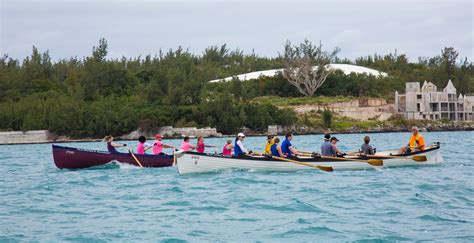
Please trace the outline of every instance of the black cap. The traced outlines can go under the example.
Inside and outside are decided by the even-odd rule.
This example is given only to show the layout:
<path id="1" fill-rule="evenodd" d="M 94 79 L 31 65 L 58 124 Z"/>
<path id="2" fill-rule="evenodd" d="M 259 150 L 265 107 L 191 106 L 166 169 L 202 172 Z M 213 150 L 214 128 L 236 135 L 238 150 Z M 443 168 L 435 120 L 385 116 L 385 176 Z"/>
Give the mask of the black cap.
<path id="1" fill-rule="evenodd" d="M 332 141 L 333 140 L 340 141 L 335 137 L 331 137 L 330 141 L 331 140 Z"/>
<path id="2" fill-rule="evenodd" d="M 267 135 L 267 139 L 272 139 L 274 136 L 275 135 Z"/>
<path id="3" fill-rule="evenodd" d="M 330 134 L 328 133 L 324 135 L 324 138 L 328 140 L 331 138 Z"/>

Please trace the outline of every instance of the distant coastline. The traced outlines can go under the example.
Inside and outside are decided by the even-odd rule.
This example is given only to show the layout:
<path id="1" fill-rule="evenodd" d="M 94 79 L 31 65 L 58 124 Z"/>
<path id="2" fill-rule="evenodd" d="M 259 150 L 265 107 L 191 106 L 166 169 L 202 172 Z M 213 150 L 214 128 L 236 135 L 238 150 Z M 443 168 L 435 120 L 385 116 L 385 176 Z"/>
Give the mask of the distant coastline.
<path id="1" fill-rule="evenodd" d="M 45 130 L 37 130 L 33 131 L 28 131 L 24 132 L 20 131 L 16 131 L 0 132 L 0 145 L 10 145 L 33 144 L 62 143 L 100 142 L 103 138 L 71 138 L 63 136 L 57 136 Z M 371 129 L 360 129 L 338 130 L 310 130 L 303 131 L 299 130 L 293 131 L 295 135 L 320 135 L 329 132 L 332 134 L 359 134 L 382 133 L 389 133 L 408 132 L 410 127 L 381 127 L 383 128 Z M 422 132 L 439 132 L 462 131 L 474 131 L 474 123 L 467 123 L 457 124 L 441 125 L 423 127 L 422 125 L 420 128 Z M 260 132 L 247 130 L 246 135 L 250 137 L 262 136 L 266 136 L 269 132 Z M 178 139 L 183 137 L 183 135 L 174 134 L 164 136 L 165 138 L 174 139 Z M 126 136 L 116 138 L 117 141 L 134 141 L 135 139 Z M 234 137 L 237 135 L 233 134 L 231 135 L 224 135 L 214 136 L 210 135 L 205 137 Z M 278 135 L 283 135 L 285 132 L 278 132 Z M 151 139 L 153 137 L 147 136 Z M 194 138 L 195 136 L 190 136 Z"/>

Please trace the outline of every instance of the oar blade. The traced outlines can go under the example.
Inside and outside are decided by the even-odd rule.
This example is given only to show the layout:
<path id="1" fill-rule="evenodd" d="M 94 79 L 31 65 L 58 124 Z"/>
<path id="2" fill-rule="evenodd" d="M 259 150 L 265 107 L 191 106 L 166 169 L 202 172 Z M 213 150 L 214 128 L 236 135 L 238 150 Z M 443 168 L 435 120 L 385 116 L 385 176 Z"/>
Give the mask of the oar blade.
<path id="1" fill-rule="evenodd" d="M 332 172 L 333 170 L 334 169 L 330 166 L 317 166 L 319 169 L 327 172 Z"/>
<path id="2" fill-rule="evenodd" d="M 371 164 L 369 165 L 378 166 L 383 166 L 383 160 L 377 159 L 370 159 L 366 161 L 368 162 L 367 163 Z"/>
<path id="3" fill-rule="evenodd" d="M 427 160 L 426 156 L 422 155 L 416 155 L 412 157 L 413 160 L 417 162 L 426 162 Z"/>

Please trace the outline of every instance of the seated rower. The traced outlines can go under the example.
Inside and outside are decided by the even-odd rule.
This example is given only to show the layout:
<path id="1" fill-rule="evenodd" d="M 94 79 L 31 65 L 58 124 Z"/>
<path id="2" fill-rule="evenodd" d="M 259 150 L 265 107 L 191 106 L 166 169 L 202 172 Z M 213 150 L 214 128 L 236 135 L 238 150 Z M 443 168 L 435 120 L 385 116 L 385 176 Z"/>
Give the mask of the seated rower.
<path id="1" fill-rule="evenodd" d="M 232 156 L 232 150 L 234 149 L 234 145 L 232 145 L 232 140 L 228 139 L 226 143 L 223 148 L 222 153 L 224 156 L 228 156 L 228 157 Z"/>
<path id="2" fill-rule="evenodd" d="M 147 143 L 146 142 L 146 138 L 145 136 L 141 136 L 138 138 L 139 144 L 138 142 L 136 154 L 145 154 L 146 151 L 154 147 L 152 146 L 154 145 Z"/>
<path id="3" fill-rule="evenodd" d="M 122 144 L 114 143 L 113 140 L 114 139 L 113 136 L 109 135 L 104 137 L 103 141 L 107 142 L 107 148 L 109 152 L 114 153 L 118 153 L 118 151 L 114 148 L 119 147 L 123 147 L 127 146 L 126 144 Z"/>
<path id="4" fill-rule="evenodd" d="M 321 146 L 321 155 L 324 156 L 336 156 L 336 150 L 335 150 L 333 145 L 331 142 L 331 138 L 330 134 L 325 134 L 324 139 L 324 141 L 322 145 Z"/>
<path id="5" fill-rule="evenodd" d="M 196 149 L 196 147 L 190 143 L 189 142 L 190 138 L 187 136 L 186 135 L 183 139 L 183 141 L 180 147 L 180 150 L 186 151 L 190 151 Z"/>
<path id="6" fill-rule="evenodd" d="M 267 154 L 267 155 L 272 154 L 271 149 L 271 148 L 274 143 L 274 136 L 272 135 L 268 135 L 267 137 L 267 141 L 265 146 L 265 150 L 264 153 Z"/>
<path id="7" fill-rule="evenodd" d="M 370 142 L 370 138 L 369 136 L 365 136 L 364 139 L 364 144 L 362 144 L 361 149 L 361 154 L 364 155 L 374 155 L 375 153 L 374 148 L 369 144 Z"/>
<path id="8" fill-rule="evenodd" d="M 200 153 L 204 153 L 206 147 L 210 148 L 211 147 L 217 147 L 213 145 L 206 145 L 204 142 L 204 140 L 203 136 L 199 136 L 197 140 L 196 151 Z"/>
<path id="9" fill-rule="evenodd" d="M 416 151 L 420 151 L 425 149 L 425 144 L 423 136 L 418 132 L 418 128 L 415 126 L 414 125 L 411 129 L 412 134 L 410 139 L 408 145 L 404 147 L 399 150 L 399 154 L 403 154 L 412 152 Z"/>
<path id="10" fill-rule="evenodd" d="M 234 150 L 234 154 L 235 156 L 239 156 L 248 154 L 252 154 L 252 151 L 249 151 L 244 147 L 243 142 L 244 138 L 245 140 L 245 135 L 242 133 L 238 133 L 238 135 L 235 141 Z"/>
<path id="11" fill-rule="evenodd" d="M 154 144 L 153 145 L 153 154 L 156 155 L 164 155 L 163 151 L 162 153 L 163 148 L 172 148 L 174 149 L 175 147 L 171 145 L 164 144 L 162 141 L 162 136 L 160 134 L 156 134 L 155 136 L 156 140 Z"/>
<path id="12" fill-rule="evenodd" d="M 331 143 L 333 147 L 335 153 L 337 157 L 341 157 L 345 155 L 347 154 L 342 152 L 337 148 L 337 143 L 339 140 L 335 137 L 331 137 Z"/>
<path id="13" fill-rule="evenodd" d="M 271 147 L 271 155 L 273 156 L 282 157 L 282 158 L 286 157 L 284 153 L 283 155 L 281 148 L 278 143 L 280 142 L 279 138 L 277 137 L 276 136 L 273 140 L 274 142 Z"/>
<path id="14" fill-rule="evenodd" d="M 293 136 L 291 132 L 287 132 L 285 136 L 285 140 L 283 141 L 281 145 L 281 149 L 283 154 L 287 154 L 287 158 L 291 158 L 291 157 L 299 155 L 299 154 L 298 150 L 295 149 L 291 142 Z"/>

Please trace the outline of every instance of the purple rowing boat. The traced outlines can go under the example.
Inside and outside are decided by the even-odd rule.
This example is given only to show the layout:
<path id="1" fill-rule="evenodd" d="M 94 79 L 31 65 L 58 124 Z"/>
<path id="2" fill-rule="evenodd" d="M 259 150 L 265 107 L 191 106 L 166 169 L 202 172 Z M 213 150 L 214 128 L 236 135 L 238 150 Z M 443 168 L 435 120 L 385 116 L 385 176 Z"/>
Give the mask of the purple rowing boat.
<path id="1" fill-rule="evenodd" d="M 54 164 L 61 169 L 75 169 L 84 168 L 106 164 L 112 161 L 116 161 L 133 165 L 138 166 L 137 162 L 134 159 L 129 153 L 113 153 L 106 151 L 101 151 L 53 145 L 52 145 Z M 141 155 L 135 154 L 135 155 L 142 165 L 144 167 L 161 167 L 172 166 L 173 162 L 173 155 Z"/>

